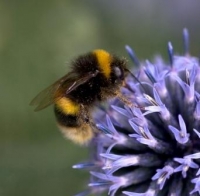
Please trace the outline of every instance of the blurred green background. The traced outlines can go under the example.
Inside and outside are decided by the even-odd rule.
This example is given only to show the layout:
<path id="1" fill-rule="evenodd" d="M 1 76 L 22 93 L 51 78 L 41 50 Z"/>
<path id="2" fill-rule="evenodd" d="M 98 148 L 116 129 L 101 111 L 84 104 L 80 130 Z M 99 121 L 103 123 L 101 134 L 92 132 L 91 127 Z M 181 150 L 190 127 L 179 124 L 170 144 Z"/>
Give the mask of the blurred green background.
<path id="1" fill-rule="evenodd" d="M 200 4 L 199 0 L 194 1 L 182 0 L 173 1 L 147 0 L 87 0 L 81 1 L 65 0 L 37 0 L 33 1 L 27 0 L 0 0 L 0 97 L 0 124 L 1 128 L 0 135 L 0 196 L 56 196 L 70 196 L 83 190 L 89 177 L 88 172 L 73 170 L 72 165 L 87 159 L 88 155 L 87 148 L 79 147 L 64 139 L 56 127 L 52 107 L 37 113 L 33 112 L 33 108 L 29 107 L 29 102 L 37 93 L 67 72 L 69 63 L 75 56 L 100 47 L 119 55 L 128 57 L 123 46 L 127 44 L 132 46 L 140 59 L 152 59 L 153 55 L 160 53 L 166 58 L 167 54 L 166 49 L 168 41 L 172 41 L 175 51 L 182 53 L 182 28 L 187 27 L 190 33 L 191 53 L 198 57 L 200 53 L 200 14 L 199 10 Z"/>

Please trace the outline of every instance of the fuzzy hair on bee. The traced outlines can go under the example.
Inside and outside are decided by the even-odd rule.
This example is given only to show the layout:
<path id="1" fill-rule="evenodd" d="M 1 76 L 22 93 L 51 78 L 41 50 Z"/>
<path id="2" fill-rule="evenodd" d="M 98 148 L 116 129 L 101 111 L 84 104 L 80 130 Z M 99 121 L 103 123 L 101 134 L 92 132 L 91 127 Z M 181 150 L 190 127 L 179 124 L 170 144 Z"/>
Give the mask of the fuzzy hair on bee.
<path id="1" fill-rule="evenodd" d="M 98 131 L 92 120 L 91 112 L 96 103 L 103 102 L 113 97 L 117 97 L 126 104 L 130 104 L 130 102 L 124 98 L 120 91 L 121 88 L 129 71 L 126 66 L 126 60 L 111 54 L 104 50 L 99 49 L 77 57 L 71 64 L 71 71 L 54 83 L 41 92 L 32 100 L 30 104 L 36 106 L 35 111 L 41 110 L 54 103 L 54 110 L 58 126 L 65 137 L 81 145 L 89 143 Z"/>

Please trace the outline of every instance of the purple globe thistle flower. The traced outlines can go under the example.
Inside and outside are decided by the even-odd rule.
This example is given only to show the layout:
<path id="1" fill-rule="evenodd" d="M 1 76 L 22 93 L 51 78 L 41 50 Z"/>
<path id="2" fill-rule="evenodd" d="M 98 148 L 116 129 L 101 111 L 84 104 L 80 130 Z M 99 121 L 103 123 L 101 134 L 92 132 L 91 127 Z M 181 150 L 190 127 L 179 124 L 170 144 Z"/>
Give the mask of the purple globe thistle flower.
<path id="1" fill-rule="evenodd" d="M 173 48 L 171 43 L 168 44 L 169 63 L 166 63 L 158 56 L 153 63 L 147 61 L 141 64 L 136 57 L 132 49 L 128 46 L 126 48 L 130 57 L 138 67 L 137 69 L 132 71 L 137 78 L 128 77 L 126 83 L 126 88 L 122 89 L 122 93 L 138 107 L 132 107 L 124 106 L 119 100 L 113 100 L 107 108 L 101 108 L 94 116 L 98 128 L 102 133 L 97 136 L 91 146 L 92 152 L 91 160 L 87 162 L 78 164 L 73 166 L 75 168 L 84 168 L 90 170 L 91 178 L 88 190 L 77 195 L 80 196 L 93 194 L 98 195 L 105 191 L 112 196 L 118 195 L 139 196 L 179 196 L 200 195 L 200 93 L 200 65 L 199 60 L 189 54 L 189 36 L 186 28 L 183 32 L 185 55 L 176 57 L 173 53 Z"/>

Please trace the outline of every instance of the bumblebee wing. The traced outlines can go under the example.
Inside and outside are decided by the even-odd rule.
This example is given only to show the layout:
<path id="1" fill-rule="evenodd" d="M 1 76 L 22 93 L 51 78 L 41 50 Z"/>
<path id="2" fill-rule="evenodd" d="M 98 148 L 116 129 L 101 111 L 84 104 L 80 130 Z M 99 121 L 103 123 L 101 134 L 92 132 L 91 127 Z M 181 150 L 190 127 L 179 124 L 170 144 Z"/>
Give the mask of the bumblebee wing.
<path id="1" fill-rule="evenodd" d="M 30 103 L 30 105 L 36 106 L 35 111 L 38 111 L 43 109 L 54 103 L 54 102 L 58 100 L 64 96 L 64 94 L 62 95 L 61 91 L 61 87 L 63 83 L 67 83 L 67 81 L 71 81 L 70 84 L 74 82 L 76 77 L 74 73 L 72 72 L 70 72 L 45 89 L 38 94 Z"/>
<path id="2" fill-rule="evenodd" d="M 69 85 L 68 88 L 64 88 L 67 89 L 65 93 L 68 94 L 79 86 L 85 83 L 92 78 L 96 76 L 99 72 L 97 69 L 95 72 L 90 72 L 86 74 L 88 75 L 83 76 L 72 83 L 70 87 Z"/>
<path id="3" fill-rule="evenodd" d="M 68 94 L 75 89 L 80 85 L 86 82 L 93 77 L 94 77 L 98 74 L 96 73 L 89 73 L 85 76 L 82 77 L 77 80 L 78 77 L 76 73 L 74 72 L 70 72 L 48 87 L 42 91 L 31 101 L 30 105 L 36 106 L 35 111 L 38 111 L 43 109 L 54 103 L 63 97 Z"/>

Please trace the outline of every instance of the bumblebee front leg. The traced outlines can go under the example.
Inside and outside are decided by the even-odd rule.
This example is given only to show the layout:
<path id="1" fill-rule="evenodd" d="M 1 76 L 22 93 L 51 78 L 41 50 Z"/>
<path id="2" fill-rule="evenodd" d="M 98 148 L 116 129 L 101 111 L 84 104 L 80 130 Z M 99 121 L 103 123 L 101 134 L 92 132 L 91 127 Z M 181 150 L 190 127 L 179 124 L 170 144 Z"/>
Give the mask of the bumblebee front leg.
<path id="1" fill-rule="evenodd" d="M 108 95 L 104 97 L 110 96 L 108 97 L 115 97 L 117 98 L 122 102 L 129 107 L 134 107 L 142 109 L 143 107 L 138 106 L 134 104 L 127 98 L 119 91 L 111 92 L 113 91 L 108 91 L 107 89 L 103 89 L 103 92 L 105 93 L 102 93 Z"/>
<path id="2" fill-rule="evenodd" d="M 116 92 L 116 97 L 122 102 L 129 107 L 134 107 L 138 108 L 143 109 L 143 107 L 138 106 L 134 104 L 128 99 L 123 95 L 122 96 L 121 92 Z"/>
<path id="3" fill-rule="evenodd" d="M 133 103 L 124 96 L 119 92 L 117 92 L 116 95 L 117 98 L 126 105 L 130 107 L 134 106 Z"/>

